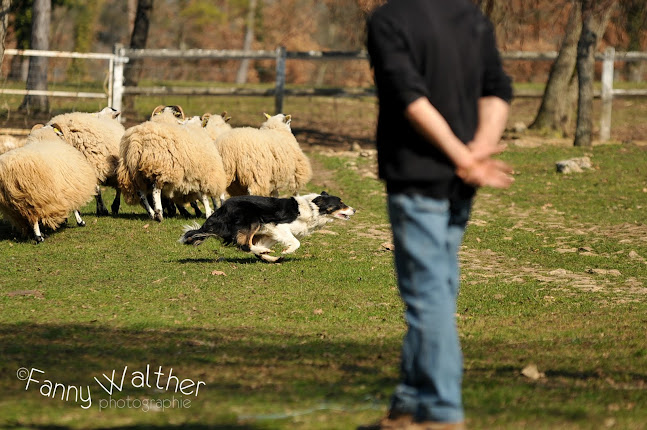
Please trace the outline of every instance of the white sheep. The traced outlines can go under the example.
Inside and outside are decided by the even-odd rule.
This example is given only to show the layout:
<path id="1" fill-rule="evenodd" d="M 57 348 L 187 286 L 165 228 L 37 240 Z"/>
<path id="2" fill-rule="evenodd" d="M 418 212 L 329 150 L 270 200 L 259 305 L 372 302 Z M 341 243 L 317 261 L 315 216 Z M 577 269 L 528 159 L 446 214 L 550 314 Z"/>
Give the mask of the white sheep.
<path id="1" fill-rule="evenodd" d="M 126 130 L 120 145 L 120 160 L 118 168 L 118 180 L 124 196 L 129 203 L 135 203 L 138 199 L 153 220 L 163 221 L 162 195 L 180 204 L 194 201 L 199 198 L 203 203 L 207 217 L 212 213 L 208 200 L 208 196 L 218 196 L 225 190 L 225 178 L 221 157 L 207 133 L 202 127 L 189 124 L 180 124 L 179 121 L 184 121 L 183 111 L 163 107 L 156 109 L 149 120 Z M 153 201 L 153 209 L 146 198 L 147 193 L 152 193 Z"/>
<path id="2" fill-rule="evenodd" d="M 67 113 L 55 116 L 47 124 L 57 124 L 61 129 L 67 142 L 82 153 L 95 169 L 98 182 L 96 186 L 96 212 L 98 216 L 107 215 L 108 211 L 104 204 L 101 193 L 101 186 L 110 186 L 117 191 L 110 210 L 114 216 L 118 213 L 120 205 L 120 191 L 117 181 L 116 173 L 119 157 L 119 145 L 126 128 L 117 119 L 120 112 L 108 107 L 101 111 L 92 113 L 80 112 Z"/>
<path id="3" fill-rule="evenodd" d="M 78 226 L 85 225 L 77 209 L 92 199 L 97 181 L 94 169 L 82 154 L 64 141 L 61 129 L 55 125 L 46 126 L 36 125 L 28 136 L 26 145 L 8 152 L 0 156 L 0 210 L 5 218 L 26 236 L 31 229 L 38 244 L 43 241 L 39 223 L 46 227 L 54 229 L 65 221 L 70 211 L 74 211 Z"/>
<path id="4" fill-rule="evenodd" d="M 201 123 L 211 138 L 214 142 L 220 135 L 232 129 L 232 126 L 228 123 L 232 118 L 227 116 L 227 112 L 223 112 L 221 115 L 213 115 L 209 113 L 203 114 L 201 118 Z"/>
<path id="5" fill-rule="evenodd" d="M 223 164 L 227 178 L 227 192 L 231 195 L 245 195 L 245 194 L 277 197 L 281 191 L 295 195 L 312 177 L 312 170 L 309 160 L 302 151 L 290 128 L 291 115 L 278 114 L 274 116 L 265 115 L 266 120 L 259 129 L 251 127 L 238 127 L 224 133 L 216 139 L 216 145 L 223 159 Z"/>
<path id="6" fill-rule="evenodd" d="M 19 139 L 11 135 L 5 134 L 0 136 L 0 155 L 13 149 L 18 148 L 26 144 L 26 139 Z"/>

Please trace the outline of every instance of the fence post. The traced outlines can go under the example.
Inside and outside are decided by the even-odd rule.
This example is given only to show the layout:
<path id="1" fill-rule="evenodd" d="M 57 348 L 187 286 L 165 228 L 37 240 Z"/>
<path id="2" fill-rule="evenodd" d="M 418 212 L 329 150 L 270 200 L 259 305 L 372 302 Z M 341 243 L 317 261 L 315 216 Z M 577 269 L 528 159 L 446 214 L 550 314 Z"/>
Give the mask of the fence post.
<path id="1" fill-rule="evenodd" d="M 124 53 L 123 44 L 115 44 L 113 52 L 115 56 L 112 71 L 112 97 L 110 101 L 112 108 L 121 111 L 124 88 L 124 64 L 129 60 L 123 56 Z M 120 116 L 121 120 L 123 121 L 123 116 Z"/>
<path id="2" fill-rule="evenodd" d="M 600 141 L 606 141 L 610 139 L 611 119 L 612 113 L 613 91 L 614 69 L 615 49 L 612 47 L 607 47 L 604 53 L 604 58 L 602 67 L 601 86 L 601 99 L 602 103 L 600 125 Z"/>
<path id="3" fill-rule="evenodd" d="M 286 70 L 286 48 L 282 46 L 276 49 L 276 77 L 275 100 L 275 114 L 281 113 L 283 110 L 283 103 L 285 84 L 286 76 L 285 78 Z"/>

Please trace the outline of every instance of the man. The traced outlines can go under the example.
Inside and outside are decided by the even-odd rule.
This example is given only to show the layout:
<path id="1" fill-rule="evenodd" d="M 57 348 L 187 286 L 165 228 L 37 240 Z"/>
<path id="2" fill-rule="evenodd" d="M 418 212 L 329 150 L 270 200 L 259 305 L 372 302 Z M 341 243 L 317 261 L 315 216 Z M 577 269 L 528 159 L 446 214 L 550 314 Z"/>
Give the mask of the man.
<path id="1" fill-rule="evenodd" d="M 512 92 L 510 80 L 503 70 L 491 24 L 469 0 L 393 0 L 374 10 L 367 22 L 367 47 L 374 72 L 379 102 L 377 137 L 379 172 L 387 187 L 389 213 L 395 243 L 395 263 L 400 293 L 406 305 L 407 332 L 403 342 L 401 368 L 402 378 L 393 395 L 388 416 L 372 429 L 465 429 L 461 390 L 462 358 L 455 319 L 459 279 L 458 252 L 468 218 L 475 189 L 481 186 L 504 188 L 512 185 L 511 169 L 504 163 L 490 158 L 503 150 L 500 139 L 506 124 Z"/>

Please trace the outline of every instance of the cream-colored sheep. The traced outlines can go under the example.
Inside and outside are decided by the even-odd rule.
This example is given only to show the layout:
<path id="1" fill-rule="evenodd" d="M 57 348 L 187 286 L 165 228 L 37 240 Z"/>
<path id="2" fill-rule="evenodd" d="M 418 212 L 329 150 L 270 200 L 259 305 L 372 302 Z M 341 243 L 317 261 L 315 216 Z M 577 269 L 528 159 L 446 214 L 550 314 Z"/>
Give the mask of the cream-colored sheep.
<path id="1" fill-rule="evenodd" d="M 117 191 L 111 207 L 112 214 L 118 214 L 120 203 L 120 192 L 117 181 L 116 173 L 119 157 L 119 145 L 126 128 L 117 119 L 120 113 L 109 107 L 99 112 L 88 113 L 84 112 L 76 112 L 61 114 L 53 117 L 47 124 L 56 124 L 60 127 L 66 141 L 75 148 L 81 152 L 95 169 L 98 182 L 96 186 L 96 212 L 98 216 L 109 214 L 101 196 L 101 186 L 110 186 Z"/>
<path id="2" fill-rule="evenodd" d="M 39 222 L 46 227 L 54 229 L 64 222 L 70 211 L 74 211 L 78 226 L 86 225 L 77 210 L 93 198 L 97 181 L 94 169 L 82 154 L 64 141 L 60 129 L 55 125 L 51 126 L 35 126 L 28 137 L 26 145 L 8 152 L 0 156 L 0 213 L 26 236 L 31 229 L 37 242 L 44 240 L 40 230 Z"/>
<path id="3" fill-rule="evenodd" d="M 15 149 L 25 145 L 27 140 L 23 138 L 19 139 L 11 135 L 6 134 L 4 135 L 0 135 L 0 155 L 13 149 Z"/>
<path id="4" fill-rule="evenodd" d="M 200 125 L 178 124 L 179 116 L 166 123 L 163 119 L 164 113 L 154 113 L 150 120 L 126 130 L 120 145 L 120 161 L 118 169 L 118 179 L 126 200 L 130 203 L 140 201 L 152 219 L 163 220 L 161 199 L 162 195 L 178 203 L 185 203 L 201 199 L 208 217 L 212 213 L 208 200 L 208 196 L 218 196 L 225 190 L 225 178 L 221 157 L 206 131 Z M 151 208 L 146 197 L 147 193 L 152 193 L 154 208 Z"/>
<path id="5" fill-rule="evenodd" d="M 232 117 L 228 117 L 226 112 L 224 112 L 220 115 L 213 115 L 209 113 L 203 114 L 201 118 L 201 123 L 209 135 L 214 141 L 222 134 L 232 129 L 232 127 L 229 123 Z"/>
<path id="6" fill-rule="evenodd" d="M 278 196 L 280 192 L 295 194 L 311 179 L 312 172 L 309 160 L 302 151 L 290 128 L 291 116 L 280 114 L 273 116 L 265 115 L 267 120 L 261 125 L 260 129 L 249 127 L 234 128 L 218 137 L 216 141 L 216 146 L 221 154 L 227 179 L 227 192 L 231 195 L 245 195 Z"/>

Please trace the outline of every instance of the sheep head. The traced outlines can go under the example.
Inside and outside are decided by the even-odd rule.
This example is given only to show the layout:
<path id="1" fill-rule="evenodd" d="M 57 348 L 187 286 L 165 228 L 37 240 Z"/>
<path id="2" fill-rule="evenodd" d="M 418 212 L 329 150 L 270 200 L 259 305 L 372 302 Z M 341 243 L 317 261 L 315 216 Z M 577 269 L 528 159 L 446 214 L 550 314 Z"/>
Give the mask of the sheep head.
<path id="1" fill-rule="evenodd" d="M 288 131 L 291 131 L 291 126 L 290 128 L 291 120 L 291 115 L 278 114 L 274 116 L 271 116 L 266 113 L 263 113 L 267 119 L 260 127 L 262 129 L 278 129 L 287 128 Z"/>
<path id="2" fill-rule="evenodd" d="M 185 121 L 185 115 L 183 109 L 178 105 L 171 105 L 167 106 L 159 105 L 153 111 L 150 118 L 152 120 L 158 116 L 163 115 L 169 118 L 174 118 L 178 121 Z M 161 121 L 165 122 L 164 120 Z"/>

